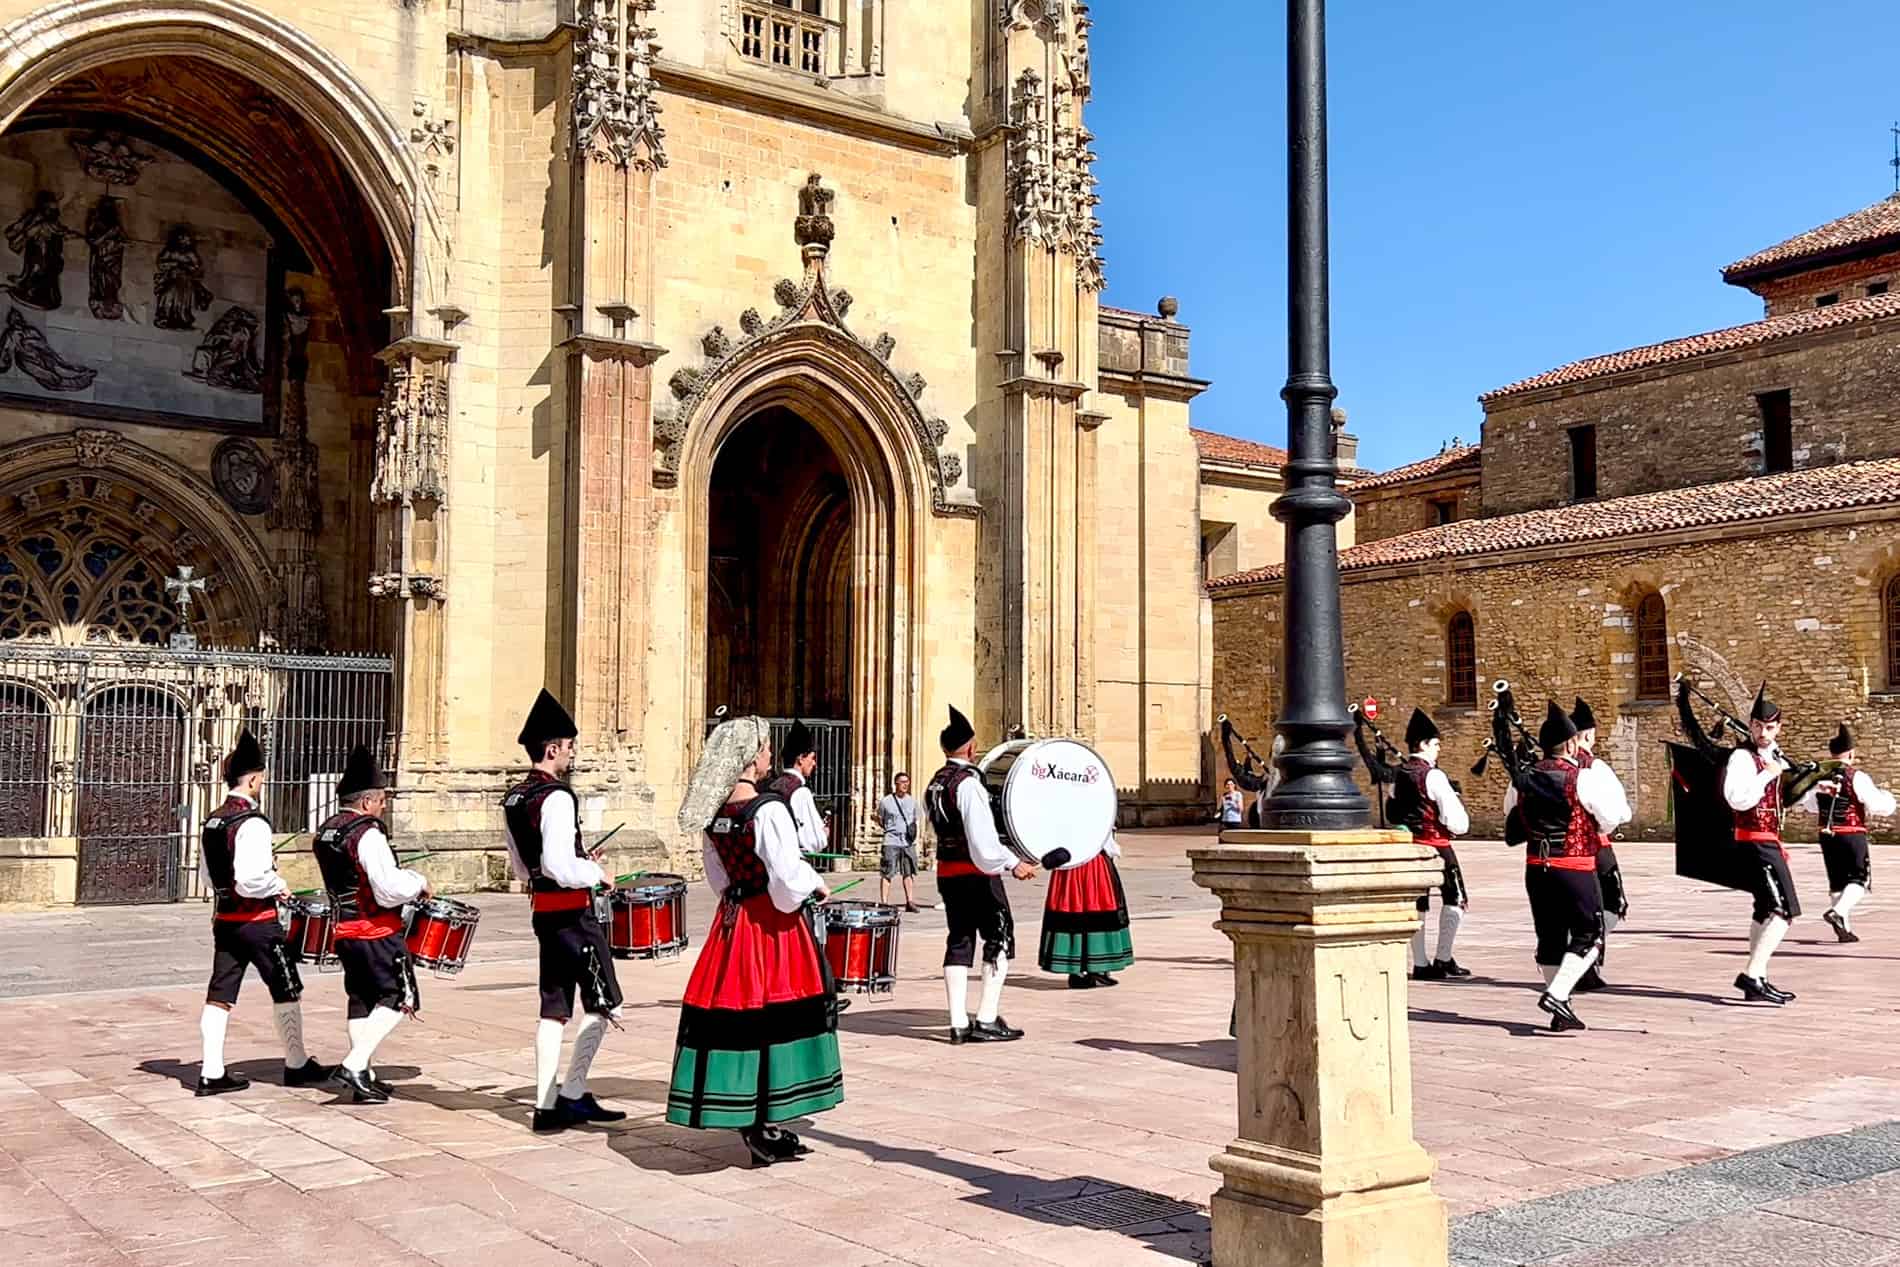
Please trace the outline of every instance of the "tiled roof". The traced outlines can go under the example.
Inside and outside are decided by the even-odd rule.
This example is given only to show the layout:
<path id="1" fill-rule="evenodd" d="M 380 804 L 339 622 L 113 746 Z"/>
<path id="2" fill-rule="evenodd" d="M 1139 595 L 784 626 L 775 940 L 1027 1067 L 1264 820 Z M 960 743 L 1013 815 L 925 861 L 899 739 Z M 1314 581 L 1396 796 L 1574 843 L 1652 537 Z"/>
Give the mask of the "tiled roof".
<path id="1" fill-rule="evenodd" d="M 1475 444 L 1447 449 L 1431 457 L 1361 479 L 1350 486 L 1349 492 L 1383 488 L 1414 480 L 1424 479 L 1461 469 L 1479 467 L 1481 459 L 1481 448 Z"/>
<path id="2" fill-rule="evenodd" d="M 1277 469 L 1288 461 L 1288 453 L 1284 449 L 1200 429 L 1190 429 L 1198 448 L 1202 460 L 1226 462 L 1241 465 Z"/>
<path id="3" fill-rule="evenodd" d="M 1641 494 L 1609 500 L 1461 521 L 1356 546 L 1338 555 L 1341 572 L 1397 564 L 1419 563 L 1786 516 L 1900 502 L 1900 457 L 1830 466 L 1709 485 Z M 1217 578 L 1209 583 L 1209 589 L 1233 588 L 1282 578 L 1282 564 Z"/>
<path id="4" fill-rule="evenodd" d="M 1893 239 L 1896 246 L 1900 246 L 1900 192 L 1875 204 L 1798 235 L 1727 266 L 1723 271 L 1724 278 L 1732 282 L 1765 270 L 1786 271 L 1786 266 L 1814 257 Z"/>
<path id="5" fill-rule="evenodd" d="M 1488 392 L 1478 399 L 1485 404 L 1510 395 L 1543 388 L 1567 385 L 1624 372 L 1656 367 L 1711 353 L 1735 350 L 1771 342 L 1778 339 L 1847 325 L 1860 321 L 1900 315 L 1900 292 L 1789 313 L 1742 325 L 1580 360 Z"/>

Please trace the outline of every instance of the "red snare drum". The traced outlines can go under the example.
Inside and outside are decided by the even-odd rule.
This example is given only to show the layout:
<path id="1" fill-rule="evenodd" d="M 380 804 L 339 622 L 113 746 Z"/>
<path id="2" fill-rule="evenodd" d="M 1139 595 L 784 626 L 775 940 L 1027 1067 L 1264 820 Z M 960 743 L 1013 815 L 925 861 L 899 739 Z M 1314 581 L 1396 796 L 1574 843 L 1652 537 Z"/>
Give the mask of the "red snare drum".
<path id="1" fill-rule="evenodd" d="M 819 909 L 826 922 L 826 954 L 839 992 L 891 994 L 894 988 L 900 918 L 896 907 L 868 902 L 827 903 Z"/>
<path id="2" fill-rule="evenodd" d="M 643 878 L 645 883 L 613 890 L 608 896 L 609 915 L 606 921 L 609 945 L 616 957 L 649 958 L 668 957 L 679 954 L 688 945 L 684 903 L 687 886 L 685 879 L 675 875 L 655 873 Z"/>
<path id="3" fill-rule="evenodd" d="M 459 973 L 465 965 L 479 919 L 479 909 L 469 904 L 437 896 L 415 908 L 404 940 L 416 965 L 432 969 L 439 975 Z"/>
<path id="4" fill-rule="evenodd" d="M 314 965 L 320 971 L 334 971 L 341 965 L 333 947 L 337 921 L 334 907 L 327 895 L 292 897 L 279 911 L 285 928 L 287 949 L 296 960 Z"/>

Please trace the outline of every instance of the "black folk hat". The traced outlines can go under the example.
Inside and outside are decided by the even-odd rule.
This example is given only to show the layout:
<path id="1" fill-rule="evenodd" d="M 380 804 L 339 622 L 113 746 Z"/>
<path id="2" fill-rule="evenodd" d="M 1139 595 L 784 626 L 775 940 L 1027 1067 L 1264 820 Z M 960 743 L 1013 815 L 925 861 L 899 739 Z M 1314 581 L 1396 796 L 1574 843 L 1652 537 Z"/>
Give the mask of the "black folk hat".
<path id="1" fill-rule="evenodd" d="M 1421 709 L 1415 707 L 1408 722 L 1405 734 L 1405 741 L 1409 749 L 1417 751 L 1424 742 L 1440 737 L 1440 731 L 1428 714 Z"/>
<path id="2" fill-rule="evenodd" d="M 534 751 L 537 746 L 551 741 L 578 737 L 578 729 L 571 715 L 553 695 L 544 688 L 539 693 L 516 740 L 525 747 L 538 759 L 540 754 Z"/>
<path id="3" fill-rule="evenodd" d="M 975 732 L 971 722 L 952 704 L 948 709 L 950 722 L 940 733 L 940 744 L 945 754 L 957 751 L 974 738 Z"/>
<path id="4" fill-rule="evenodd" d="M 234 747 L 223 763 L 223 772 L 227 785 L 233 785 L 248 774 L 266 770 L 266 764 L 261 747 L 249 729 L 240 732 Z"/>
<path id="5" fill-rule="evenodd" d="M 795 719 L 787 734 L 783 755 L 788 765 L 807 754 L 815 754 L 817 745 L 814 733 L 801 719 Z"/>
<path id="6" fill-rule="evenodd" d="M 1764 679 L 1759 689 L 1750 713 L 1750 720 L 1764 723 L 1777 721 L 1780 716 L 1780 709 L 1766 694 L 1766 683 Z"/>
<path id="7" fill-rule="evenodd" d="M 1570 720 L 1578 732 L 1595 729 L 1597 722 L 1589 705 L 1581 696 L 1576 696 L 1575 704 L 1570 714 Z"/>
<path id="8" fill-rule="evenodd" d="M 1844 722 L 1839 724 L 1836 736 L 1830 740 L 1829 749 L 1831 755 L 1838 757 L 1844 753 L 1853 750 L 1856 746 L 1855 737 Z"/>
<path id="9" fill-rule="evenodd" d="M 1553 701 L 1548 701 L 1547 714 L 1539 733 L 1539 744 L 1547 753 L 1553 751 L 1578 734 L 1578 729 L 1570 717 Z"/>
<path id="10" fill-rule="evenodd" d="M 337 786 L 338 800 L 344 800 L 367 791 L 382 790 L 389 786 L 382 770 L 366 746 L 359 743 L 353 747 L 348 756 L 344 771 Z"/>

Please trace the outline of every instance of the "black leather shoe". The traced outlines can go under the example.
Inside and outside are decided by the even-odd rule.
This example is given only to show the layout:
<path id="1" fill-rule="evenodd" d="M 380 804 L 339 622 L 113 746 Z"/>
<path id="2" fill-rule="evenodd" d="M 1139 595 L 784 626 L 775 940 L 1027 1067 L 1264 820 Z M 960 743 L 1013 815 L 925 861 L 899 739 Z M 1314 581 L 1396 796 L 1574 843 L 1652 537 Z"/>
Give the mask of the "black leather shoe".
<path id="1" fill-rule="evenodd" d="M 1094 984 L 1101 987 L 1111 987 L 1119 985 L 1118 981 L 1108 973 L 1098 973 L 1089 974 Z"/>
<path id="2" fill-rule="evenodd" d="M 1070 974 L 1068 981 L 1068 988 L 1076 990 L 1094 989 L 1098 983 L 1091 974 Z"/>
<path id="3" fill-rule="evenodd" d="M 999 1016 L 994 1022 L 973 1021 L 968 1034 L 968 1042 L 1006 1042 L 1021 1039 L 1024 1035 L 1023 1031 L 1010 1027 L 1004 1019 Z"/>
<path id="4" fill-rule="evenodd" d="M 1738 974 L 1734 983 L 1736 988 L 1742 992 L 1745 1002 L 1770 1002 L 1778 1005 L 1785 1000 L 1770 992 L 1765 982 L 1750 978 L 1745 974 Z"/>
<path id="5" fill-rule="evenodd" d="M 766 1126 L 759 1129 L 766 1145 L 780 1161 L 809 1155 L 812 1150 L 793 1132 L 772 1126 Z"/>
<path id="6" fill-rule="evenodd" d="M 1823 919 L 1833 930 L 1839 943 L 1854 943 L 1860 940 L 1857 934 L 1851 931 L 1848 927 L 1845 920 L 1836 912 L 1831 909 L 1823 913 Z"/>
<path id="7" fill-rule="evenodd" d="M 952 1027 L 949 1031 L 949 1041 L 951 1045 L 961 1045 L 969 1041 L 970 1035 L 970 1027 L 966 1026 L 961 1028 Z"/>
<path id="8" fill-rule="evenodd" d="M 1794 1001 L 1796 997 L 1795 993 L 1779 989 L 1764 978 L 1761 982 L 1761 988 L 1768 996 L 1774 1002 L 1778 1005 Z"/>
<path id="9" fill-rule="evenodd" d="M 1473 975 L 1472 971 L 1462 967 L 1453 959 L 1435 960 L 1432 967 L 1441 973 L 1443 979 L 1458 979 L 1467 978 Z"/>
<path id="10" fill-rule="evenodd" d="M 562 1131 L 580 1123 L 583 1119 L 576 1117 L 557 1095 L 556 1107 L 548 1109 L 536 1108 L 533 1115 L 532 1129 L 536 1133 L 552 1133 Z"/>
<path id="11" fill-rule="evenodd" d="M 833 1003 L 833 1016 L 840 1015 L 852 1006 L 853 1000 L 844 996 L 834 996 Z"/>
<path id="12" fill-rule="evenodd" d="M 1441 966 L 1435 963 L 1427 965 L 1415 965 L 1412 972 L 1412 980 L 1441 981 L 1446 979 L 1446 974 Z"/>
<path id="13" fill-rule="evenodd" d="M 1565 1000 L 1556 999 L 1547 992 L 1540 996 L 1538 1003 L 1540 1008 L 1551 1016 L 1551 1031 L 1562 1032 L 1587 1029 L 1586 1025 Z"/>
<path id="14" fill-rule="evenodd" d="M 379 1078 L 372 1069 L 366 1071 L 372 1086 L 385 1095 L 393 1095 L 395 1089 L 393 1085 Z"/>
<path id="15" fill-rule="evenodd" d="M 557 1096 L 557 1108 L 562 1109 L 578 1121 L 603 1123 L 624 1121 L 627 1116 L 626 1112 L 607 1109 L 600 1105 L 591 1092 L 575 1098 Z"/>
<path id="16" fill-rule="evenodd" d="M 780 1153 L 766 1137 L 762 1128 L 741 1129 L 740 1134 L 749 1152 L 751 1163 L 754 1167 L 766 1167 L 790 1159 Z"/>
<path id="17" fill-rule="evenodd" d="M 376 1088 L 366 1071 L 362 1072 L 352 1071 L 339 1065 L 335 1070 L 334 1081 L 352 1092 L 354 1102 L 358 1104 L 379 1104 L 388 1102 L 389 1096 Z"/>
<path id="18" fill-rule="evenodd" d="M 239 1075 L 228 1073 L 216 1078 L 200 1078 L 195 1090 L 195 1095 L 199 1097 L 211 1096 L 244 1090 L 250 1085 L 249 1080 Z"/>
<path id="19" fill-rule="evenodd" d="M 303 1065 L 293 1069 L 287 1066 L 284 1075 L 284 1086 L 297 1087 L 318 1085 L 330 1080 L 339 1067 L 322 1064 L 310 1057 Z"/>
<path id="20" fill-rule="evenodd" d="M 1592 965 L 1579 980 L 1574 988 L 1576 992 L 1591 992 L 1600 991 L 1608 988 L 1608 984 L 1600 974 L 1596 967 Z"/>

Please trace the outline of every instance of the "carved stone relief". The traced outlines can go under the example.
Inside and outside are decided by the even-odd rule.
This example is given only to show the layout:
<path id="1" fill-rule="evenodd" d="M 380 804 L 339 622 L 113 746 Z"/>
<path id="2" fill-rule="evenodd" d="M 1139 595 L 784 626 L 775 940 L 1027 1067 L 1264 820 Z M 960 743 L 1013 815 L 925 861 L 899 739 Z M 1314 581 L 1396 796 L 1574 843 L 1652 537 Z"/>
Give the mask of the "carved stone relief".
<path id="1" fill-rule="evenodd" d="M 615 166 L 651 170 L 668 165 L 664 145 L 665 129 L 657 122 L 661 109 L 654 91 L 651 66 L 660 49 L 656 30 L 646 25 L 646 15 L 657 9 L 657 0 L 577 0 L 577 30 L 572 53 L 571 116 L 575 152 Z"/>
<path id="2" fill-rule="evenodd" d="M 29 323 L 16 308 L 10 308 L 0 333 L 0 375 L 15 369 L 30 377 L 44 390 L 58 392 L 75 392 L 91 386 L 97 370 L 67 361 L 52 348 L 43 332 Z"/>
<path id="3" fill-rule="evenodd" d="M 211 472 L 213 484 L 225 501 L 241 514 L 256 515 L 267 513 L 277 501 L 277 472 L 260 448 L 248 439 L 233 436 L 221 442 L 213 454 Z"/>
<path id="4" fill-rule="evenodd" d="M 133 186 L 147 166 L 156 160 L 157 155 L 139 149 L 120 131 L 104 130 L 73 138 L 71 144 L 86 175 L 112 186 Z"/>
<path id="5" fill-rule="evenodd" d="M 215 296 L 204 284 L 205 266 L 198 250 L 196 232 L 189 225 L 177 225 L 170 230 L 164 247 L 158 255 L 153 284 L 155 306 L 153 323 L 162 328 L 174 330 L 194 330 L 197 314 L 210 306 Z"/>
<path id="6" fill-rule="evenodd" d="M 844 321 L 851 302 L 849 291 L 831 289 L 826 270 L 827 251 L 836 234 L 828 212 L 835 196 L 813 172 L 799 192 L 799 213 L 793 229 L 807 262 L 803 283 L 783 278 L 773 288 L 780 314 L 768 321 L 755 308 L 747 308 L 737 321 L 743 337 L 735 339 L 720 325 L 714 325 L 701 340 L 704 363 L 679 369 L 668 380 L 672 400 L 656 401 L 654 419 L 654 482 L 661 488 L 677 485 L 681 450 L 695 414 L 712 389 L 732 367 L 812 326 L 828 327 L 870 353 L 886 373 L 920 447 L 932 484 L 934 512 L 944 515 L 977 515 L 981 509 L 974 501 L 950 495 L 963 476 L 960 457 L 942 450 L 950 429 L 943 419 L 930 417 L 918 406 L 928 384 L 920 372 L 901 377 L 888 367 L 897 342 L 887 331 L 870 341 L 857 336 Z"/>
<path id="7" fill-rule="evenodd" d="M 88 214 L 85 235 L 89 248 L 88 276 L 89 282 L 88 308 L 94 317 L 101 320 L 121 320 L 124 316 L 124 307 L 121 297 L 124 255 L 128 236 L 122 222 L 122 200 L 108 195 L 100 197 Z"/>
<path id="8" fill-rule="evenodd" d="M 390 363 L 385 389 L 377 413 L 375 454 L 370 498 L 374 502 L 406 505 L 418 500 L 445 503 L 449 367 L 446 360 L 418 356 L 397 358 Z"/>
<path id="9" fill-rule="evenodd" d="M 5 289 L 20 303 L 43 310 L 56 310 L 62 303 L 61 278 L 65 263 L 65 239 L 84 236 L 62 222 L 59 196 L 53 190 L 38 190 L 30 206 L 4 229 L 7 246 L 22 257 L 20 267 L 6 282 Z"/>

